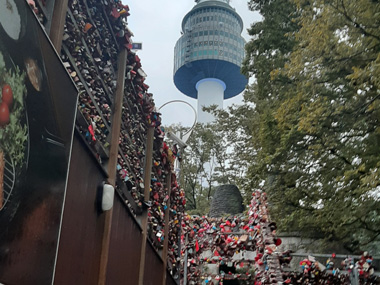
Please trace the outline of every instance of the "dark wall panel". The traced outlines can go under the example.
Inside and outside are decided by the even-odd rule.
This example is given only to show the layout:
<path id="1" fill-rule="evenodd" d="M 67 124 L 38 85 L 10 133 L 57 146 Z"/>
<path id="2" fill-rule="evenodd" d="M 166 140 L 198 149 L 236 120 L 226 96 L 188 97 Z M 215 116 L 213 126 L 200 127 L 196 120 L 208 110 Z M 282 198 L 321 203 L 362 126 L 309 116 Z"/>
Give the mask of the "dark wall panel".
<path id="1" fill-rule="evenodd" d="M 52 283 L 62 210 L 65 193 L 70 149 L 76 109 L 77 91 L 70 77 L 32 11 L 25 0 L 1 1 L 0 18 L 0 87 L 10 91 L 8 100 L 2 100 L 2 117 L 3 121 L 0 130 L 0 211 L 0 284 L 38 284 L 43 285 Z M 7 3 L 7 9 L 2 7 Z M 5 21 L 10 22 L 6 26 Z"/>
<path id="2" fill-rule="evenodd" d="M 160 284 L 162 283 L 163 265 L 162 259 L 158 256 L 154 249 L 152 245 L 148 242 L 146 246 L 146 254 L 144 278 L 144 285 L 155 285 Z"/>
<path id="3" fill-rule="evenodd" d="M 98 280 L 102 241 L 102 236 L 104 228 L 104 215 L 98 212 L 95 204 L 97 187 L 102 181 L 106 180 L 105 175 L 95 161 L 93 157 L 77 133 L 74 137 L 71 163 L 60 239 L 54 284 L 97 284 Z M 121 197 L 115 192 L 115 197 L 112 220 L 111 237 L 108 260 L 106 283 L 110 285 L 138 284 L 138 273 L 140 261 L 141 241 L 142 236 L 141 229 L 125 206 Z M 144 285 L 156 285 L 161 283 L 163 271 L 163 261 L 148 241 L 146 251 Z M 176 284 L 168 273 L 167 281 L 168 285 Z"/>
<path id="4" fill-rule="evenodd" d="M 173 277 L 168 273 L 167 272 L 166 285 L 177 285 L 177 284 Z"/>
<path id="5" fill-rule="evenodd" d="M 141 240 L 142 236 L 140 227 L 136 223 L 129 212 L 125 207 L 121 198 L 116 194 L 114 205 L 112 223 L 111 238 L 107 271 L 107 284 L 111 285 L 126 284 L 138 284 L 138 273 L 140 260 Z"/>
<path id="6" fill-rule="evenodd" d="M 97 187 L 105 178 L 104 174 L 81 140 L 77 132 L 74 137 L 72 154 L 64 212 L 58 254 L 54 284 L 97 284 L 101 252 L 102 240 L 102 236 L 104 228 L 104 214 L 99 214 L 95 206 Z"/>

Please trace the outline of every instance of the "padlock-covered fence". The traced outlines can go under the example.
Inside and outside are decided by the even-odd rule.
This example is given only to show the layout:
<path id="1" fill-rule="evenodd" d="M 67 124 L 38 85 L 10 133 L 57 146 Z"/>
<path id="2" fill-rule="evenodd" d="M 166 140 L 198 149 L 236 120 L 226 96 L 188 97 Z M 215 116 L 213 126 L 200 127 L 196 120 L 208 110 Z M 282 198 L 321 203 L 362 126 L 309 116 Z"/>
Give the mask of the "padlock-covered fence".
<path id="1" fill-rule="evenodd" d="M 147 237 L 159 255 L 164 254 L 168 257 L 167 266 L 174 275 L 178 272 L 180 249 L 179 241 L 180 229 L 185 203 L 184 192 L 179 187 L 176 176 L 172 172 L 173 164 L 178 154 L 177 148 L 164 142 L 165 133 L 161 125 L 160 113 L 156 109 L 153 98 L 145 81 L 146 75 L 142 67 L 141 59 L 132 49 L 132 32 L 128 27 L 129 7 L 120 1 L 69 0 L 62 35 L 61 59 L 79 92 L 76 122 L 76 129 L 81 135 L 98 164 L 107 172 L 111 157 L 113 118 L 116 108 L 121 108 L 120 134 L 118 140 L 115 187 L 131 214 L 141 225 L 147 211 Z M 27 1 L 42 24 L 48 28 L 53 13 L 49 9 L 49 1 L 31 1 Z M 153 131 L 152 169 L 147 170 L 148 131 L 151 127 Z M 120 77 L 123 81 L 124 87 L 121 107 L 115 101 L 115 94 L 120 83 Z M 120 55 L 123 50 L 127 51 L 124 62 L 125 74 L 120 75 Z M 147 172 L 151 173 L 150 180 L 143 180 Z"/>
<path id="2" fill-rule="evenodd" d="M 118 175 L 118 188 L 123 194 L 134 212 L 141 210 L 144 185 L 142 176 L 144 163 L 146 134 L 149 126 L 154 106 L 151 93 L 147 93 L 148 86 L 144 83 L 144 73 L 141 67 L 140 58 L 134 53 L 130 51 L 132 34 L 127 27 L 128 6 L 123 6 L 121 2 L 85 1 L 78 1 L 74 0 L 69 2 L 64 31 L 61 57 L 69 73 L 78 87 L 79 92 L 77 126 L 87 141 L 100 163 L 104 165 L 108 161 L 111 139 L 111 115 L 114 108 L 114 95 L 116 90 L 117 76 L 117 61 L 119 48 L 127 48 L 128 52 L 126 64 L 125 85 L 123 101 L 117 165 Z"/>

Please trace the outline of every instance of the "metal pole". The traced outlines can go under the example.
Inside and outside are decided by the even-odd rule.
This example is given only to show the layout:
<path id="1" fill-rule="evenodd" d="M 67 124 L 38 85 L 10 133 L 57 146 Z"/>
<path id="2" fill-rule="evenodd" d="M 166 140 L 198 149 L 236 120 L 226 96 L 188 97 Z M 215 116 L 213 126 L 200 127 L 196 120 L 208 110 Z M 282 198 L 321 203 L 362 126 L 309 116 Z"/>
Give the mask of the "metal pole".
<path id="1" fill-rule="evenodd" d="M 147 132 L 147 136 L 146 151 L 144 173 L 144 204 L 149 203 L 150 197 L 151 172 L 152 170 L 153 147 L 154 133 L 154 127 L 150 126 Z M 148 208 L 143 209 L 141 222 L 142 232 L 142 242 L 140 255 L 139 278 L 138 285 L 144 285 L 143 281 L 144 281 L 145 258 L 146 250 L 147 235 L 148 215 Z"/>
<path id="2" fill-rule="evenodd" d="M 113 106 L 113 113 L 112 122 L 110 151 L 107 171 L 108 169 L 108 182 L 115 187 L 117 171 L 116 172 L 119 141 L 121 120 L 122 114 L 122 104 L 123 100 L 125 79 L 127 55 L 127 50 L 123 48 L 120 52 L 118 58 L 117 85 L 115 94 L 115 98 Z M 103 236 L 100 264 L 98 285 L 104 285 L 106 282 L 106 278 L 110 241 L 112 220 L 113 208 L 105 213 L 105 222 Z"/>
<path id="3" fill-rule="evenodd" d="M 351 279 L 351 284 L 354 285 L 359 285 L 359 272 L 357 267 L 355 267 L 355 264 L 352 272 L 353 275 Z"/>
<path id="4" fill-rule="evenodd" d="M 179 231 L 178 229 L 177 243 L 178 247 L 177 254 L 180 259 L 181 255 L 181 245 L 182 225 L 182 216 L 178 215 Z M 183 184 L 184 179 L 182 173 L 182 165 L 179 159 L 177 159 L 176 162 L 178 166 L 178 170 L 179 168 L 177 179 L 179 182 L 180 190 Z M 178 262 L 176 262 L 176 269 L 178 273 L 179 278 L 178 278 L 177 282 L 179 285 L 181 278 L 180 279 L 181 266 L 180 261 Z M 184 149 L 183 147 L 179 146 L 179 154 L 182 156 Z M 182 134 L 181 132 L 180 138 L 182 141 Z"/>
<path id="5" fill-rule="evenodd" d="M 177 254 L 180 259 L 181 255 L 181 245 L 182 225 L 182 216 L 178 214 L 178 220 L 179 228 L 177 234 L 177 246 L 178 244 Z M 175 162 L 176 163 L 179 170 L 177 176 L 177 180 L 179 183 L 179 188 L 181 189 L 183 179 L 182 170 L 182 165 L 179 159 L 177 158 Z M 181 267 L 180 261 L 176 261 L 176 270 L 178 273 L 178 279 L 176 280 L 177 284 L 179 284 L 181 279 L 180 277 Z M 181 156 L 184 149 L 183 147 L 179 146 L 179 153 Z M 182 135 L 181 133 L 180 139 L 182 140 Z"/>
<path id="6" fill-rule="evenodd" d="M 163 270 L 164 270 L 163 274 L 162 285 L 165 285 L 166 283 L 167 268 L 168 250 L 169 230 L 170 225 L 169 225 L 170 205 L 171 184 L 171 172 L 170 170 L 166 179 L 167 194 L 169 198 L 166 202 L 167 203 L 167 207 L 165 211 L 165 215 L 164 236 L 164 243 L 162 255 L 163 263 Z"/>
<path id="7" fill-rule="evenodd" d="M 188 242 L 188 234 L 186 234 L 185 246 L 186 246 L 185 254 L 184 259 L 184 280 L 183 285 L 187 285 L 187 268 L 188 252 L 187 246 Z"/>
<path id="8" fill-rule="evenodd" d="M 179 284 L 181 279 L 180 277 L 181 267 L 180 261 L 181 253 L 181 243 L 182 225 L 182 218 L 180 215 L 178 218 L 179 226 L 180 224 L 178 231 L 177 244 L 178 246 L 177 255 L 179 258 L 178 262 L 177 260 L 176 263 L 176 268 L 178 276 L 177 281 L 176 279 L 177 284 Z"/>
<path id="9" fill-rule="evenodd" d="M 314 257 L 318 257 L 327 258 L 331 257 L 331 254 L 327 254 L 309 253 L 292 253 L 289 255 L 293 256 L 297 256 L 301 257 L 310 255 Z M 354 259 L 360 259 L 361 257 L 361 255 L 350 255 L 340 254 L 336 254 L 335 257 L 338 258 L 343 258 L 343 259 L 349 256 L 353 258 Z M 380 259 L 380 256 L 372 256 L 373 259 Z"/>

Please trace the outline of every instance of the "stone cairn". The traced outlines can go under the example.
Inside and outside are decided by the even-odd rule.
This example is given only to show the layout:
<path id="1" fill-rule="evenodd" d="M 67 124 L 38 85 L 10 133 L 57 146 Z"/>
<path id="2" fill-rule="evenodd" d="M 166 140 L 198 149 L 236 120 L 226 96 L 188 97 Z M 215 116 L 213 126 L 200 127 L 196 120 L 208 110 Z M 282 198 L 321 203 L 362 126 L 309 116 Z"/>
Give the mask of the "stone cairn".
<path id="1" fill-rule="evenodd" d="M 245 210 L 242 203 L 243 199 L 239 190 L 237 186 L 233 185 L 222 185 L 217 188 L 212 200 L 209 215 L 211 217 L 220 217 L 226 214 L 233 215 L 241 213 Z"/>

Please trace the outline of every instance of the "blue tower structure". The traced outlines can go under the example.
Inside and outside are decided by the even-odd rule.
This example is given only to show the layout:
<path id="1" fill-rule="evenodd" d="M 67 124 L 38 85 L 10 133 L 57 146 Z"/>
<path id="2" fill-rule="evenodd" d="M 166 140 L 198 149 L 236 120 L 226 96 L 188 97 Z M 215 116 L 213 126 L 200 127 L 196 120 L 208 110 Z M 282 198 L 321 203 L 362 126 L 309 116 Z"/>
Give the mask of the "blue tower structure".
<path id="1" fill-rule="evenodd" d="M 234 8 L 230 7 L 229 0 L 195 0 L 196 4 L 191 11 L 186 14 L 182 22 L 182 35 L 175 45 L 174 56 L 174 83 L 179 90 L 186 95 L 198 99 L 198 122 L 205 123 L 211 122 L 214 118 L 211 114 L 202 111 L 202 106 L 216 105 L 221 108 L 223 107 L 223 100 L 236 96 L 243 91 L 249 80 L 240 72 L 241 65 L 244 57 L 244 48 L 245 42 L 241 35 L 243 28 L 243 21 Z"/>

